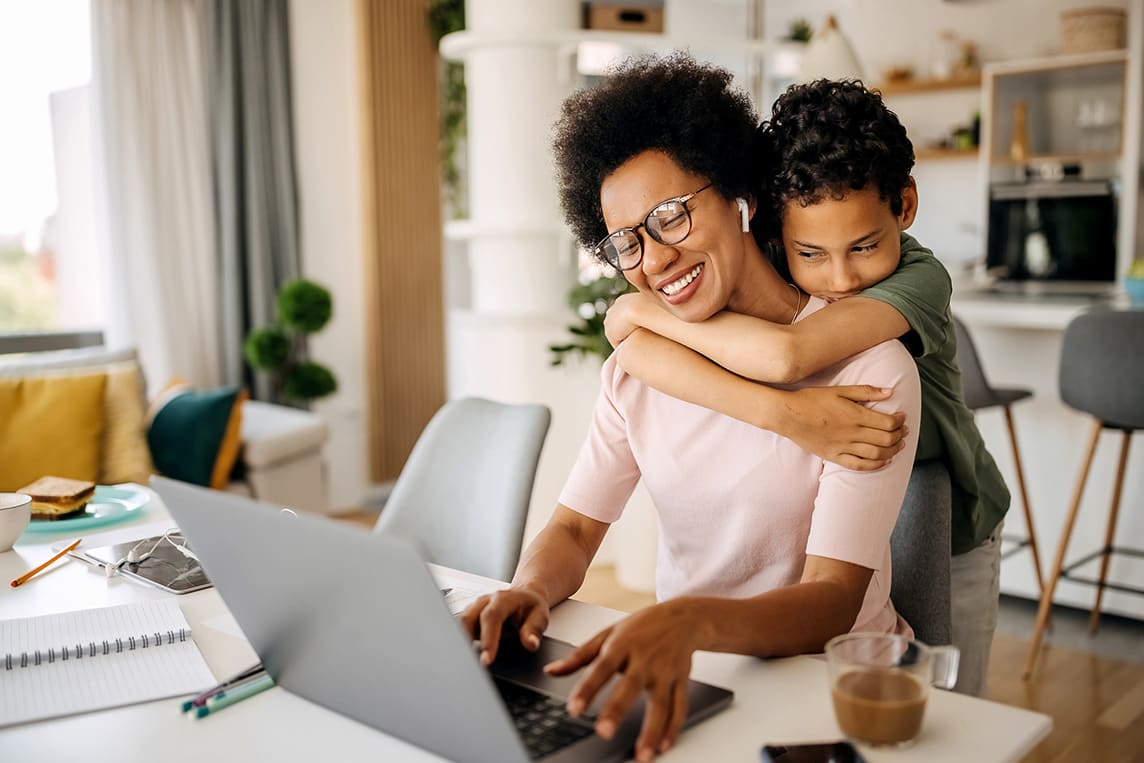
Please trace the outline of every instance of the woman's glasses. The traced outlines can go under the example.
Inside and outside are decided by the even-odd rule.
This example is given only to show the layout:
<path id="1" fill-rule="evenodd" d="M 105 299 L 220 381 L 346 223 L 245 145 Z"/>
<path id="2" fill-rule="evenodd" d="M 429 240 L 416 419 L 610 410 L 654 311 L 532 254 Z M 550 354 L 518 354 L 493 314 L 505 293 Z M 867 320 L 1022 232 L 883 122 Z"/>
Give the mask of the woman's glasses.
<path id="1" fill-rule="evenodd" d="M 641 227 L 658 243 L 669 246 L 681 243 L 690 233 L 692 222 L 687 202 L 713 184 L 709 183 L 692 193 L 663 201 L 656 206 L 648 213 L 643 222 L 635 226 L 620 229 L 609 234 L 596 245 L 593 252 L 618 271 L 632 270 L 641 263 L 643 254 L 642 240 L 636 231 Z"/>

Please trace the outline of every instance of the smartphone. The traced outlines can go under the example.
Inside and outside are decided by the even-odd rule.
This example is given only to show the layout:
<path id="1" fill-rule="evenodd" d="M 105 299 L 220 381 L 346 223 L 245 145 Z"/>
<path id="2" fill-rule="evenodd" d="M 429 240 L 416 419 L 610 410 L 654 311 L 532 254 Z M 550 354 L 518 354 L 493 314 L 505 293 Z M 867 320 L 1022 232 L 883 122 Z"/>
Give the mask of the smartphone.
<path id="1" fill-rule="evenodd" d="M 866 763 L 864 759 L 853 745 L 846 741 L 826 743 L 790 745 L 767 745 L 762 748 L 761 755 L 763 763 Z"/>

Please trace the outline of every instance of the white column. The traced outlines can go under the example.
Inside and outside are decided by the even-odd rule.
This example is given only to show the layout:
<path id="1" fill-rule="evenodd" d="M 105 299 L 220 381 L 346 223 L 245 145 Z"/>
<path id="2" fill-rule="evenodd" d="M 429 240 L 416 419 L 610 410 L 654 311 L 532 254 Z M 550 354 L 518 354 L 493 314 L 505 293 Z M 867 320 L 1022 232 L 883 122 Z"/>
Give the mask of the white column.
<path id="1" fill-rule="evenodd" d="M 550 406 L 553 416 L 537 475 L 526 536 L 530 538 L 548 518 L 587 429 L 598 384 L 598 363 L 588 362 L 552 369 L 547 345 L 567 339 L 566 327 L 573 319 L 566 297 L 576 278 L 575 253 L 560 212 L 553 170 L 551 134 L 561 104 L 576 84 L 568 53 L 554 39 L 558 34 L 580 28 L 580 3 L 574 0 L 467 0 L 465 42 L 461 46 L 468 97 L 468 178 L 470 218 L 447 225 L 450 238 L 461 239 L 467 248 L 469 294 L 465 307 L 450 306 L 447 323 L 447 379 L 450 398 L 473 395 L 511 402 L 539 402 Z"/>

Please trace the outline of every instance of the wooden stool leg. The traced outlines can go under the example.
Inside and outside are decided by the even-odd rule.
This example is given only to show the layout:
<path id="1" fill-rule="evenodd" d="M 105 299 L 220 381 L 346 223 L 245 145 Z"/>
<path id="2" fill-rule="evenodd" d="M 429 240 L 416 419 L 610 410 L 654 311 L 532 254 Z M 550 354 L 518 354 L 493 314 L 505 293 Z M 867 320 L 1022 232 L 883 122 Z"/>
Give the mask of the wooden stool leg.
<path id="1" fill-rule="evenodd" d="M 1102 429 L 1101 421 L 1095 420 L 1089 444 L 1060 540 L 1047 587 L 1043 590 L 1035 626 L 1022 675 L 1024 680 L 1029 678 L 1035 665 L 1053 602 L 1053 595 L 1060 576 L 1068 546 L 1080 505 L 1084 488 Z"/>
<path id="2" fill-rule="evenodd" d="M 1016 435 L 1010 407 L 1006 405 L 1003 409 L 1010 440 L 1019 490 L 1022 502 L 1028 535 L 1028 539 L 1039 593 L 1043 593 L 1044 589 L 1043 577 L 1033 520 Z"/>
<path id="3" fill-rule="evenodd" d="M 1100 610 L 1111 553 L 1118 516 L 1122 490 L 1131 437 L 1131 432 L 1124 431 L 1113 492 L 1111 505 L 1101 562 L 1101 566 L 1094 606 L 1090 617 L 1089 630 L 1089 635 L 1095 635 L 1099 626 Z"/>

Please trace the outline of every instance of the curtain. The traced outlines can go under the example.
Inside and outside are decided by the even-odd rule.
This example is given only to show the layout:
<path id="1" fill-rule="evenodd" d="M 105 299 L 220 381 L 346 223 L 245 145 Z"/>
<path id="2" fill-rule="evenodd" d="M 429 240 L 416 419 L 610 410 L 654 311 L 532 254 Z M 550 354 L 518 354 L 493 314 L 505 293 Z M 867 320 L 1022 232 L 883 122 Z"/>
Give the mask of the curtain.
<path id="1" fill-rule="evenodd" d="M 130 342 L 138 347 L 152 390 L 177 375 L 196 385 L 215 385 L 223 379 L 218 349 L 219 271 L 215 256 L 215 223 L 210 158 L 201 0 L 100 0 L 92 3 L 93 69 L 98 156 L 96 172 L 104 192 L 100 194 L 101 246 L 109 260 L 112 288 L 108 338 L 111 344 Z"/>
<path id="2" fill-rule="evenodd" d="M 230 384 L 245 383 L 258 399 L 274 399 L 270 383 L 263 374 L 253 378 L 243 370 L 242 340 L 251 329 L 274 321 L 276 292 L 285 281 L 299 277 L 300 269 L 297 193 L 293 145 L 288 10 L 286 0 L 206 0 L 208 81 L 212 138 L 218 262 L 221 277 L 220 360 L 224 379 Z"/>

